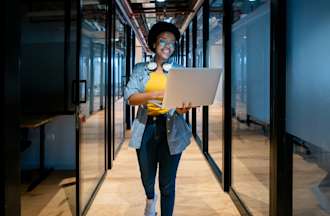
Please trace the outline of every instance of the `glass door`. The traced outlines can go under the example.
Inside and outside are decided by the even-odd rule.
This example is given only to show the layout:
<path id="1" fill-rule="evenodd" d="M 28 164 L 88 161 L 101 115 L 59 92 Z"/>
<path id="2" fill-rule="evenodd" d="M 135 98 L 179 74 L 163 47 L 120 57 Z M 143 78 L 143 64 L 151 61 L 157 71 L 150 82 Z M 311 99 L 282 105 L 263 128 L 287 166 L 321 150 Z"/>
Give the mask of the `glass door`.
<path id="1" fill-rule="evenodd" d="M 126 121 L 125 118 L 125 104 L 123 98 L 126 76 L 126 27 L 124 23 L 123 23 L 119 14 L 116 14 L 115 19 L 115 26 L 116 30 L 115 34 L 114 51 L 114 80 L 115 80 L 114 84 L 115 92 L 114 90 L 115 96 L 115 112 L 114 110 L 115 117 L 114 121 L 115 125 L 114 127 L 115 133 L 115 156 L 120 149 L 121 144 L 124 142 L 125 136 Z"/>
<path id="2" fill-rule="evenodd" d="M 255 216 L 259 216 L 269 215 L 270 167 L 270 138 L 269 134 L 270 118 L 270 1 L 248 1 L 234 0 L 233 7 L 232 42 L 232 56 L 231 60 L 232 64 L 231 80 L 232 98 L 232 188 L 238 196 L 250 213 Z"/>
<path id="3" fill-rule="evenodd" d="M 210 0 L 209 25 L 209 34 L 208 51 L 209 55 L 207 59 L 209 68 L 221 68 L 221 75 L 218 87 L 215 98 L 213 104 L 209 106 L 209 131 L 208 152 L 215 162 L 220 170 L 223 170 L 222 163 L 223 135 L 223 103 L 224 105 L 223 96 L 223 87 L 224 79 L 223 66 L 224 68 L 223 59 L 223 44 L 222 31 L 223 27 L 222 22 L 223 18 L 222 9 L 222 1 L 218 0 Z"/>
<path id="4" fill-rule="evenodd" d="M 81 30 L 80 46 L 79 67 L 79 92 L 80 96 L 79 115 L 79 176 L 79 190 L 78 194 L 79 204 L 79 215 L 85 214 L 89 204 L 106 171 L 106 142 L 105 138 L 106 124 L 106 119 L 105 109 L 103 105 L 105 98 L 104 91 L 106 82 L 104 76 L 107 67 L 106 42 L 106 35 L 107 5 L 102 1 L 93 1 L 81 0 L 81 18 L 80 22 Z"/>
<path id="5" fill-rule="evenodd" d="M 293 181 L 293 194 L 292 200 L 293 208 L 292 215 L 297 216 L 309 215 L 318 216 L 330 216 L 330 137 L 329 128 L 330 114 L 329 110 L 330 102 L 330 78 L 329 73 L 330 51 L 330 28 L 329 24 L 330 18 L 330 1 L 325 0 L 317 1 L 313 3 L 306 0 L 289 0 L 287 3 L 287 50 L 286 58 L 287 62 L 286 81 L 286 129 L 288 144 L 293 150 L 293 171 L 292 175 Z"/>

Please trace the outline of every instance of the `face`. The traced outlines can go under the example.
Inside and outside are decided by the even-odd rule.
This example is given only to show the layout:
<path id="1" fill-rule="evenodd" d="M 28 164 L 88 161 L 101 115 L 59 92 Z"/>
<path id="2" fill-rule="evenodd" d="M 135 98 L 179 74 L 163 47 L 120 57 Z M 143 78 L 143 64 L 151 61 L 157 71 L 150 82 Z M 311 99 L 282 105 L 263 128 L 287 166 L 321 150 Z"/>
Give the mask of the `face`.
<path id="1" fill-rule="evenodd" d="M 174 34 L 170 32 L 162 32 L 157 38 L 157 40 L 155 44 L 156 54 L 159 57 L 164 60 L 167 60 L 173 53 L 175 49 L 175 42 L 176 42 Z"/>

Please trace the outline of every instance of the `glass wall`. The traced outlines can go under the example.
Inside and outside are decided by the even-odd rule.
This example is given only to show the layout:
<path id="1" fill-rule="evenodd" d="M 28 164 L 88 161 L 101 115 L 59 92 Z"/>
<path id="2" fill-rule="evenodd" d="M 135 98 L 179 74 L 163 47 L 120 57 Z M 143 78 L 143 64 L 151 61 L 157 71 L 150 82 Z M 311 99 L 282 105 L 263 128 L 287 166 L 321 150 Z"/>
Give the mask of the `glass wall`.
<path id="1" fill-rule="evenodd" d="M 186 37 L 186 32 L 184 32 L 181 42 L 183 47 L 182 60 L 181 65 L 185 67 L 186 65 L 187 54 L 186 49 L 186 39 L 187 35 Z"/>
<path id="2" fill-rule="evenodd" d="M 192 22 L 190 22 L 189 27 L 189 34 L 188 32 L 187 37 L 189 37 L 189 47 L 187 47 L 187 65 L 188 67 L 192 67 L 193 65 L 193 58 L 192 54 L 193 44 L 192 33 L 193 27 Z"/>
<path id="3" fill-rule="evenodd" d="M 223 121 L 223 82 L 224 78 L 223 69 L 223 54 L 222 31 L 222 25 L 223 15 L 221 11 L 223 7 L 221 0 L 210 0 L 209 25 L 209 32 L 208 57 L 207 61 L 210 68 L 220 68 L 222 72 L 221 75 L 220 80 L 215 98 L 213 105 L 209 106 L 209 153 L 217 164 L 220 169 L 222 169 L 222 147 L 223 127 L 222 129 Z"/>
<path id="4" fill-rule="evenodd" d="M 231 82 L 232 86 L 232 187 L 249 211 L 255 216 L 263 216 L 269 214 L 269 184 L 270 144 L 269 139 L 270 89 L 270 4 L 267 0 L 251 1 L 235 0 L 233 4 L 234 18 L 232 28 L 232 78 Z"/>
<path id="5" fill-rule="evenodd" d="M 330 52 L 330 1 L 324 0 L 313 2 L 305 0 L 288 0 L 287 5 L 287 57 L 286 110 L 286 127 L 290 143 L 293 149 L 293 215 L 330 216 L 330 137 L 329 128 L 330 114 L 329 110 L 330 104 L 330 76 L 329 72 Z"/>
<path id="6" fill-rule="evenodd" d="M 5 89 L 12 89 L 7 93 L 15 93 L 7 100 L 16 102 L 16 88 L 20 91 L 18 116 L 7 116 L 14 120 L 13 125 L 17 124 L 14 119 L 19 118 L 21 124 L 19 133 L 13 133 L 8 136 L 12 141 L 11 136 L 15 136 L 20 142 L 17 157 L 12 157 L 14 152 L 4 152 L 19 164 L 16 170 L 10 170 L 14 173 L 19 172 L 18 179 L 10 182 L 9 187 L 16 187 L 19 194 L 9 194 L 7 207 L 12 208 L 16 195 L 20 196 L 20 206 L 15 206 L 22 216 L 39 215 L 76 215 L 76 162 L 75 139 L 76 135 L 75 106 L 72 99 L 72 83 L 76 78 L 76 48 L 77 24 L 76 13 L 77 9 L 75 4 L 68 5 L 65 0 L 50 0 L 46 1 L 30 0 L 18 1 L 9 13 L 18 14 L 17 19 L 6 20 L 6 24 L 18 24 L 18 26 L 6 26 L 2 32 L 9 29 L 13 36 L 16 28 L 20 34 L 19 41 L 8 45 L 11 54 L 6 53 L 5 64 L 10 61 L 8 69 L 16 68 L 16 60 L 10 62 L 11 58 L 19 60 L 19 75 L 16 80 L 16 71 L 5 80 L 6 84 L 16 82 L 19 86 L 10 86 Z M 11 101 L 8 105 L 8 109 L 15 108 L 12 113 L 16 113 L 16 107 Z M 45 206 L 57 206 L 57 203 L 61 208 L 45 208 Z M 20 47 L 15 47 L 17 42 Z M 14 212 L 11 208 L 8 212 Z M 7 39 L 2 42 L 8 43 Z M 5 5 L 10 1 L 5 1 Z M 16 181 L 21 184 L 16 185 Z"/>
<path id="7" fill-rule="evenodd" d="M 125 104 L 123 99 L 123 95 L 126 77 L 126 35 L 125 26 L 121 20 L 118 13 L 116 14 L 115 25 L 115 29 L 116 29 L 115 33 L 114 50 L 115 48 L 114 57 L 114 77 L 115 83 L 114 81 L 115 97 L 115 110 L 114 114 L 115 118 L 115 153 L 119 150 L 120 145 L 123 143 L 125 136 L 124 137 L 125 127 Z"/>
<path id="8" fill-rule="evenodd" d="M 102 88 L 104 90 L 104 69 L 107 68 L 105 58 L 107 57 L 106 52 L 106 26 L 107 8 L 105 4 L 98 1 L 91 2 L 83 0 L 81 3 L 82 8 L 81 27 L 81 34 L 80 73 L 80 93 L 81 99 L 87 101 L 80 104 L 80 158 L 79 162 L 80 166 L 80 177 L 79 181 L 80 185 L 80 195 L 79 199 L 80 205 L 80 213 L 84 211 L 92 195 L 105 172 L 105 112 L 100 105 L 103 100 L 104 95 L 100 94 Z"/>
<path id="9" fill-rule="evenodd" d="M 196 61 L 196 67 L 203 67 L 203 7 L 201 7 L 198 12 L 197 15 L 197 36 L 196 53 L 196 57 L 195 55 Z M 202 107 L 198 107 L 197 109 L 196 107 L 196 118 L 197 122 L 196 129 L 197 135 L 198 135 L 200 139 L 202 139 L 203 121 L 203 109 Z"/>
<path id="10" fill-rule="evenodd" d="M 192 51 L 193 49 L 193 21 L 191 21 L 189 25 L 189 27 L 187 37 L 190 37 L 189 38 L 189 39 L 187 38 L 189 43 L 187 49 L 187 67 L 193 67 L 193 55 L 192 57 L 193 53 Z M 192 110 L 190 110 L 188 116 L 189 114 L 189 118 L 188 120 L 191 125 L 192 121 Z"/>

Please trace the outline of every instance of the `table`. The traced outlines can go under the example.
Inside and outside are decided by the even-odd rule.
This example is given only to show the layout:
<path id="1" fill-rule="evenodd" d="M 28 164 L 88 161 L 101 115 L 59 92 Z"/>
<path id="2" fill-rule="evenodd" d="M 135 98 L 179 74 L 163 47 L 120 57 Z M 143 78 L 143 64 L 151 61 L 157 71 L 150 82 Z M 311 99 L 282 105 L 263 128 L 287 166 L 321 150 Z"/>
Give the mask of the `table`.
<path id="1" fill-rule="evenodd" d="M 27 139 L 28 129 L 40 128 L 40 150 L 39 155 L 40 153 L 39 164 L 39 175 L 29 186 L 27 190 L 27 191 L 31 191 L 47 177 L 53 170 L 53 168 L 50 168 L 46 169 L 45 164 L 45 125 L 50 122 L 52 121 L 55 116 L 43 115 L 31 115 L 27 116 L 22 116 L 20 120 L 20 128 L 24 130 L 24 133 L 26 135 L 22 138 Z"/>

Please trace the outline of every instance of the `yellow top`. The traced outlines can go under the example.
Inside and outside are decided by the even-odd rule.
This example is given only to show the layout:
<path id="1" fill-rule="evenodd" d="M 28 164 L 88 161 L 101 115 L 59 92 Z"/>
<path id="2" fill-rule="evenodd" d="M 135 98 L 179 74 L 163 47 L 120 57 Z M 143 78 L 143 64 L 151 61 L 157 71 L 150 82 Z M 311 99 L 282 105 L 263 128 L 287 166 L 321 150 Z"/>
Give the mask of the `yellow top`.
<path id="1" fill-rule="evenodd" d="M 164 91 L 166 87 L 166 84 L 167 78 L 165 74 L 161 72 L 153 72 L 151 73 L 150 74 L 150 78 L 146 84 L 145 88 L 145 92 L 162 91 Z M 152 115 L 153 116 L 161 114 L 164 114 L 168 112 L 168 109 L 163 109 L 152 103 L 147 103 L 148 113 L 148 115 Z M 158 100 L 161 104 L 161 99 L 159 99 Z"/>

